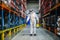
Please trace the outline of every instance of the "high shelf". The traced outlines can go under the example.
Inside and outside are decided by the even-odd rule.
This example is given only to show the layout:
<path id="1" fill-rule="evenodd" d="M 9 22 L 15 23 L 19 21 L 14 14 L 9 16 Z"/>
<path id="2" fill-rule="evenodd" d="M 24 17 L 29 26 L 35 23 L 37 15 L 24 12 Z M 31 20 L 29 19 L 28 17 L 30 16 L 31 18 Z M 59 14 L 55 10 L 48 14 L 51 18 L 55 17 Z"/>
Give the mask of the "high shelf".
<path id="1" fill-rule="evenodd" d="M 26 0 L 9 0 L 11 1 L 7 0 L 0 0 L 0 30 L 2 30 L 13 27 L 18 26 L 25 23 L 25 21 L 24 21 L 26 17 L 25 13 L 26 7 Z M 24 19 L 24 20 L 23 21 L 23 19 Z"/>
<path id="2" fill-rule="evenodd" d="M 11 40 L 13 34 L 14 37 L 19 31 L 21 31 L 24 27 L 25 29 L 26 24 L 25 26 L 26 18 L 25 12 L 26 8 L 26 0 L 0 0 L 0 40 L 5 40 L 7 36 L 8 39 L 6 40 Z"/>
<path id="3" fill-rule="evenodd" d="M 58 16 L 60 16 L 60 0 L 41 0 L 40 6 L 41 4 L 40 9 L 41 17 L 43 21 L 42 22 L 44 23 L 43 27 L 56 34 L 57 34 L 57 26 L 58 28 L 57 23 Z"/>

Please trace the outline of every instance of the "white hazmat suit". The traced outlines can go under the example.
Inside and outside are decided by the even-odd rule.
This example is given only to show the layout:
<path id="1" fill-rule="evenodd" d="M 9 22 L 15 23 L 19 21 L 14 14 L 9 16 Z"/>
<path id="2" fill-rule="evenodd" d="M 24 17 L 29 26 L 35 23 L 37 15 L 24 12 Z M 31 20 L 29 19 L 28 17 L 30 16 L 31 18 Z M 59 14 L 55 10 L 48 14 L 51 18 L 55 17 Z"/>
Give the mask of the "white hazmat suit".
<path id="1" fill-rule="evenodd" d="M 30 18 L 30 25 L 31 31 L 30 29 L 30 34 L 36 34 L 36 23 L 38 20 L 39 20 L 37 14 L 33 11 L 29 13 L 31 14 L 28 15 L 27 22 Z M 37 20 L 37 21 L 36 21 L 36 20 Z"/>

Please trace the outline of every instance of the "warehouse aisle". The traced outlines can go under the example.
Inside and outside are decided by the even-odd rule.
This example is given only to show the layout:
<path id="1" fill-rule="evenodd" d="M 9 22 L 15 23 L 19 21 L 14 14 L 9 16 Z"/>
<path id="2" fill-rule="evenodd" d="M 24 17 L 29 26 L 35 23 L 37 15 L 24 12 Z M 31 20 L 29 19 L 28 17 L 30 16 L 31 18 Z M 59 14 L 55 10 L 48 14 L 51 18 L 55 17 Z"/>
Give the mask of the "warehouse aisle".
<path id="1" fill-rule="evenodd" d="M 30 34 L 30 29 L 31 28 L 27 27 L 26 28 L 17 34 L 12 40 L 59 40 L 58 37 L 57 37 L 52 33 L 51 33 L 48 31 L 42 28 L 37 28 L 37 35 L 35 37 L 34 35 L 32 36 L 28 35 Z"/>

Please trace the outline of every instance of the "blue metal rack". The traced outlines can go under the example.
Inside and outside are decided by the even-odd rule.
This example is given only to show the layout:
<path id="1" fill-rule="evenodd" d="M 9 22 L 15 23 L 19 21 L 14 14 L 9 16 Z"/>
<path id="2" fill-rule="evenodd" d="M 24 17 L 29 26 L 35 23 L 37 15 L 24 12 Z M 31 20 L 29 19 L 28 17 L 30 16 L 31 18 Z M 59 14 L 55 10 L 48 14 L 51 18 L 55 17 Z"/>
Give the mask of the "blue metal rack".
<path id="1" fill-rule="evenodd" d="M 8 14 L 8 26 L 10 29 L 10 11 Z"/>
<path id="2" fill-rule="evenodd" d="M 8 9 L 1 6 L 2 9 L 0 9 L 0 21 L 1 19 L 0 23 L 1 21 L 0 26 L 0 30 L 2 30 L 13 27 L 23 24 L 24 24 L 25 20 L 25 18 L 20 17 L 22 16 L 18 16 L 19 14 L 20 13 L 13 11 L 15 10 Z M 7 20 L 4 18 L 7 17 Z M 16 15 L 17 13 L 18 15 Z M 6 14 L 8 15 L 5 15 Z M 6 23 L 5 24 L 5 22 L 6 22 Z"/>
<path id="3" fill-rule="evenodd" d="M 2 8 L 2 29 L 4 29 L 4 10 Z"/>

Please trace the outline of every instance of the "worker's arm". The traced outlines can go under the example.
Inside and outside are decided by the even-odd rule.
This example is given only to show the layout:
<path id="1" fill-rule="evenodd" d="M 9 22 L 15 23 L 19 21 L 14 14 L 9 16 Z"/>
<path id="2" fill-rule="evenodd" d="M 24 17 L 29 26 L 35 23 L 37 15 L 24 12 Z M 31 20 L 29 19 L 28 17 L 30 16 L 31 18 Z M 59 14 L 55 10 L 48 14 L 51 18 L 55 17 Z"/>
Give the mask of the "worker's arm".
<path id="1" fill-rule="evenodd" d="M 30 16 L 29 14 L 27 19 L 26 21 L 27 23 L 30 18 Z"/>
<path id="2" fill-rule="evenodd" d="M 37 15 L 35 15 L 38 22 L 39 19 Z"/>
<path id="3" fill-rule="evenodd" d="M 35 15 L 37 20 L 38 23 L 39 21 L 39 19 L 37 15 Z"/>

